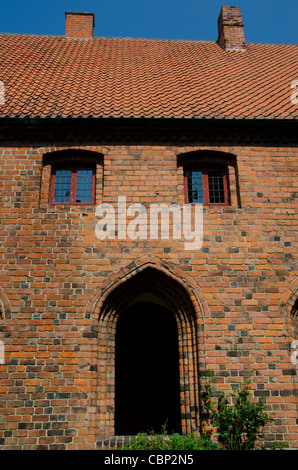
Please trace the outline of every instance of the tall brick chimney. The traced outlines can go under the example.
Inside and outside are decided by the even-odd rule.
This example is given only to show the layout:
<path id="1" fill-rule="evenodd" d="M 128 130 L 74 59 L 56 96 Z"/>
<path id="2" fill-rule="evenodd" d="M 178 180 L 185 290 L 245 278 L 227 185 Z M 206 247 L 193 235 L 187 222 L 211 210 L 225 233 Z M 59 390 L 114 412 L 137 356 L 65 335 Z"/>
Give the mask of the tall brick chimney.
<path id="1" fill-rule="evenodd" d="M 93 29 L 95 25 L 94 14 L 92 13 L 69 12 L 65 12 L 66 21 L 65 32 L 65 36 L 69 38 L 93 38 Z"/>
<path id="2" fill-rule="evenodd" d="M 225 51 L 232 51 L 245 50 L 245 46 L 244 25 L 241 14 L 240 7 L 227 6 L 223 6 L 220 14 L 218 20 L 218 42 L 222 47 Z"/>

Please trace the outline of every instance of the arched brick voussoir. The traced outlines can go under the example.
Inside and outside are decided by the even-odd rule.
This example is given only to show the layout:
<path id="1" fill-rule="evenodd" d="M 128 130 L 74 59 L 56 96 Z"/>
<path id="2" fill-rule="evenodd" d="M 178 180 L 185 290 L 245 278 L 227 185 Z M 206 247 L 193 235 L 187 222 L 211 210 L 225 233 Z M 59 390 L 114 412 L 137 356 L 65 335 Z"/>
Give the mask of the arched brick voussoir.
<path id="1" fill-rule="evenodd" d="M 156 270 L 156 274 L 162 275 L 170 287 L 171 283 L 180 287 L 187 295 L 189 300 L 192 304 L 193 308 L 198 320 L 204 321 L 204 318 L 209 316 L 209 310 L 207 302 L 203 292 L 200 287 L 190 275 L 173 263 L 155 258 L 146 256 L 142 258 L 135 260 L 117 271 L 110 276 L 93 291 L 85 310 L 85 318 L 89 318 L 93 326 L 97 325 L 103 307 L 110 294 L 134 276 L 150 268 Z"/>
<path id="2" fill-rule="evenodd" d="M 82 151 L 91 152 L 95 154 L 100 154 L 104 155 L 108 153 L 108 148 L 96 145 L 85 145 L 77 146 L 79 145 L 76 145 L 72 146 L 58 146 L 44 147 L 40 148 L 40 153 L 45 156 L 46 155 L 51 155 L 59 152 L 59 153 L 75 151 Z"/>

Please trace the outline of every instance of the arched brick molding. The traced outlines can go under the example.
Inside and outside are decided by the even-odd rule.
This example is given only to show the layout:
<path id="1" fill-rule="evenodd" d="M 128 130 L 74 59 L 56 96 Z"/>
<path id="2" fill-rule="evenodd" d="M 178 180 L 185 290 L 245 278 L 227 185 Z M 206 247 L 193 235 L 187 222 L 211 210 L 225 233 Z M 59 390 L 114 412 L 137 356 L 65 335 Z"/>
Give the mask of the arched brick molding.
<path id="1" fill-rule="evenodd" d="M 204 316 L 208 314 L 206 302 L 202 293 L 199 288 L 189 275 L 170 263 L 155 260 L 143 259 L 130 264 L 116 273 L 94 292 L 86 311 L 86 317 L 90 319 L 93 331 L 96 330 L 98 335 L 98 357 L 97 361 L 98 379 L 95 405 L 100 411 L 99 426 L 101 430 L 98 435 L 99 440 L 114 436 L 114 404 L 115 382 L 114 370 L 115 364 L 115 338 L 118 315 L 127 308 L 130 304 L 146 295 L 159 300 L 171 310 L 175 316 L 178 332 L 180 388 L 180 398 L 182 421 L 182 432 L 188 433 L 200 428 L 200 369 L 204 368 Z"/>
<path id="2" fill-rule="evenodd" d="M 100 146 L 86 145 L 87 146 L 81 145 L 82 146 L 75 145 L 73 146 L 55 146 L 43 147 L 39 149 L 39 150 L 42 155 L 46 155 L 61 152 L 75 151 L 82 152 L 86 151 L 87 152 L 101 154 L 105 155 L 108 151 L 108 149 L 104 147 Z"/>

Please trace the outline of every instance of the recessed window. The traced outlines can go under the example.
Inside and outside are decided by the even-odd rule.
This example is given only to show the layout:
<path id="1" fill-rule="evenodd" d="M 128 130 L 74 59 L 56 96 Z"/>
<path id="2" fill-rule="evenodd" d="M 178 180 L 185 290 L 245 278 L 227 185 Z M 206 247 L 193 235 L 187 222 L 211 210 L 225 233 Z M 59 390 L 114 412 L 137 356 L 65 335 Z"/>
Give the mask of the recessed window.
<path id="1" fill-rule="evenodd" d="M 55 168 L 52 173 L 51 198 L 51 202 L 54 204 L 94 204 L 95 196 L 95 170 L 92 168 Z"/>
<path id="2" fill-rule="evenodd" d="M 187 203 L 200 203 L 206 205 L 229 205 L 228 188 L 228 182 L 227 171 L 224 169 L 196 169 L 193 168 L 185 170 L 185 197 Z"/>

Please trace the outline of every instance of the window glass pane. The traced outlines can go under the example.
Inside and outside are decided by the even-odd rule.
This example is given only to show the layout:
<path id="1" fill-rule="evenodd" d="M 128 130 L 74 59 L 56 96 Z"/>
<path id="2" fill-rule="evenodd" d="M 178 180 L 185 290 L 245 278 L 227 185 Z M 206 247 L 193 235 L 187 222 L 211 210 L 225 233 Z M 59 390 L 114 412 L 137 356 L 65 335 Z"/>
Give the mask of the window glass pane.
<path id="1" fill-rule="evenodd" d="M 77 170 L 77 180 L 76 197 L 76 201 L 74 202 L 85 203 L 91 203 L 92 201 L 92 194 L 93 174 L 93 170 L 89 169 L 89 170 L 78 169 L 80 170 Z"/>
<path id="2" fill-rule="evenodd" d="M 208 172 L 209 194 L 210 203 L 212 204 L 221 203 L 225 203 L 224 185 L 224 181 L 223 180 L 224 176 L 222 171 L 212 171 Z"/>
<path id="3" fill-rule="evenodd" d="M 196 171 L 188 170 L 186 174 L 187 175 L 188 195 L 188 202 L 191 203 L 203 203 L 203 191 L 202 172 L 198 171 Z"/>
<path id="4" fill-rule="evenodd" d="M 55 189 L 54 202 L 61 203 L 65 203 L 70 202 L 70 198 L 71 178 L 71 170 L 56 170 L 55 185 Z"/>

